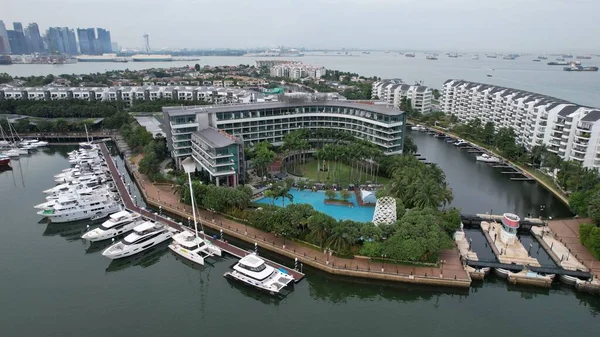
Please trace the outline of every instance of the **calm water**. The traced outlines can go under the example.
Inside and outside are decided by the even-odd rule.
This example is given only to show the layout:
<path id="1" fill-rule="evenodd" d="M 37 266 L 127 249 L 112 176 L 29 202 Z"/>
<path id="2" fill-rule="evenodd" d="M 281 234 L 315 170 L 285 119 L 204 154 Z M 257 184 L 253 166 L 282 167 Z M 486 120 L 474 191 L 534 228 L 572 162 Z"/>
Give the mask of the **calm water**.
<path id="1" fill-rule="evenodd" d="M 299 191 L 301 190 L 292 189 L 289 193 L 293 195 L 293 203 L 301 203 L 310 204 L 314 209 L 327 214 L 336 219 L 340 220 L 344 220 L 348 219 L 363 222 L 369 222 L 373 220 L 374 207 L 359 207 L 355 194 L 352 194 L 348 200 L 354 204 L 354 207 L 350 208 L 349 206 L 325 204 L 325 195 L 324 191 L 313 192 L 309 190 Z M 274 202 L 275 205 L 281 205 L 281 198 L 274 201 L 269 197 L 267 198 L 263 198 L 257 201 L 259 203 L 270 204 Z M 289 200 L 286 200 L 286 204 L 288 204 Z"/>
<path id="2" fill-rule="evenodd" d="M 591 336 L 597 333 L 600 298 L 577 293 L 569 288 L 559 286 L 551 290 L 510 287 L 503 281 L 492 278 L 468 291 L 462 292 L 353 281 L 331 277 L 305 268 L 308 277 L 296 286 L 294 292 L 281 302 L 229 283 L 222 275 L 235 260 L 227 257 L 213 261 L 213 265 L 195 268 L 179 260 L 164 246 L 131 259 L 113 263 L 99 254 L 104 245 L 91 246 L 78 238 L 85 229 L 86 223 L 51 225 L 41 223 L 32 206 L 44 200 L 41 190 L 53 185 L 53 174 L 69 166 L 65 157 L 69 148 L 50 148 L 13 163 L 15 169 L 0 173 L 0 248 L 0 268 L 3 272 L 0 282 L 0 336 L 166 336 L 212 334 L 223 336 L 255 335 L 259 333 L 273 333 L 288 336 L 357 336 L 397 334 L 400 328 L 405 334 L 424 336 L 480 336 L 483 330 L 487 336 L 551 336 L 572 335 L 575 327 L 578 336 Z M 512 199 L 514 191 L 508 188 L 504 194 L 492 195 L 497 199 Z"/>
<path id="3" fill-rule="evenodd" d="M 502 169 L 492 168 L 490 164 L 476 162 L 476 154 L 452 145 L 425 133 L 408 130 L 408 132 L 418 146 L 418 152 L 429 161 L 436 163 L 443 169 L 454 194 L 454 200 L 452 205 L 462 209 L 463 213 L 472 214 L 491 212 L 495 214 L 501 214 L 505 212 L 512 212 L 524 217 L 530 212 L 532 216 L 555 217 L 565 217 L 572 216 L 568 207 L 552 194 L 536 183 L 520 181 L 511 181 L 507 175 L 501 173 Z"/>
<path id="4" fill-rule="evenodd" d="M 411 84 L 416 81 L 423 81 L 425 85 L 440 89 L 443 82 L 450 78 L 455 78 L 503 86 L 536 92 L 572 101 L 576 103 L 598 107 L 600 103 L 596 89 L 600 87 L 600 72 L 564 72 L 561 66 L 550 66 L 546 64 L 551 58 L 543 62 L 531 62 L 537 55 L 523 56 L 516 60 L 488 59 L 482 53 L 479 60 L 472 60 L 470 56 L 459 58 L 449 58 L 442 54 L 437 61 L 426 60 L 424 53 L 417 53 L 416 58 L 409 58 L 393 53 L 373 52 L 368 55 L 362 54 L 355 56 L 336 56 L 308 55 L 297 58 L 280 58 L 301 61 L 308 64 L 321 65 L 327 68 L 358 73 L 365 76 L 378 76 L 384 78 L 400 78 Z M 15 76 L 22 76 L 54 74 L 73 74 L 104 72 L 108 70 L 125 69 L 138 70 L 150 68 L 159 68 L 199 64 L 203 66 L 253 64 L 255 60 L 266 58 L 244 57 L 203 57 L 198 61 L 183 61 L 152 63 L 140 62 L 118 63 L 81 63 L 61 65 L 22 65 L 0 66 L 0 72 L 6 72 Z M 582 64 L 600 66 L 600 58 L 595 57 L 590 60 L 581 60 Z M 486 77 L 490 73 L 493 77 Z"/>

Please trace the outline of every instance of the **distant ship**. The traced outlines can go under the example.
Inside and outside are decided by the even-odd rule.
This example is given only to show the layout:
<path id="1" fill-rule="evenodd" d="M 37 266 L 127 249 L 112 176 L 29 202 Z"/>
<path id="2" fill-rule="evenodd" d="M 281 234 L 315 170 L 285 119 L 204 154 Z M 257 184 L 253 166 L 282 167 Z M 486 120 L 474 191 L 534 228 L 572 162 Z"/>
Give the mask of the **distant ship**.
<path id="1" fill-rule="evenodd" d="M 137 62 L 169 62 L 173 60 L 172 56 L 167 54 L 138 54 L 132 56 L 132 61 Z"/>
<path id="2" fill-rule="evenodd" d="M 106 54 L 98 55 L 81 55 L 76 57 L 77 61 L 80 62 L 127 62 L 129 61 L 125 58 L 121 57 L 117 57 L 117 55 L 113 53 L 104 53 Z"/>
<path id="3" fill-rule="evenodd" d="M 577 59 L 591 59 L 591 56 L 587 55 L 579 55 L 581 56 L 576 56 Z"/>
<path id="4" fill-rule="evenodd" d="M 426 58 L 428 60 L 437 60 L 439 59 L 435 56 L 437 55 L 427 55 Z"/>
<path id="5" fill-rule="evenodd" d="M 448 53 L 448 57 L 453 58 L 458 58 L 458 54 L 456 53 Z"/>
<path id="6" fill-rule="evenodd" d="M 415 57 L 415 53 L 405 53 L 404 56 L 407 57 Z"/>
<path id="7" fill-rule="evenodd" d="M 494 54 L 489 54 L 485 56 L 487 56 L 487 58 L 493 58 L 494 59 L 498 57 Z"/>
<path id="8" fill-rule="evenodd" d="M 547 58 L 547 56 L 538 56 L 538 59 L 542 60 L 546 60 Z"/>
<path id="9" fill-rule="evenodd" d="M 551 61 L 553 62 L 549 62 L 546 64 L 551 65 L 568 65 L 569 63 L 565 61 Z"/>
<path id="10" fill-rule="evenodd" d="M 569 66 L 562 69 L 565 71 L 577 71 L 575 72 L 584 71 L 598 71 L 599 68 L 595 66 L 589 66 L 585 67 L 581 66 L 578 62 L 571 62 Z"/>
<path id="11" fill-rule="evenodd" d="M 6 55 L 0 55 L 0 65 L 11 65 L 12 63 L 12 58 L 10 56 Z"/>
<path id="12" fill-rule="evenodd" d="M 266 51 L 258 53 L 249 53 L 244 55 L 245 56 L 258 57 L 299 57 L 304 56 L 304 54 L 295 49 L 283 50 L 285 49 L 271 49 Z"/>

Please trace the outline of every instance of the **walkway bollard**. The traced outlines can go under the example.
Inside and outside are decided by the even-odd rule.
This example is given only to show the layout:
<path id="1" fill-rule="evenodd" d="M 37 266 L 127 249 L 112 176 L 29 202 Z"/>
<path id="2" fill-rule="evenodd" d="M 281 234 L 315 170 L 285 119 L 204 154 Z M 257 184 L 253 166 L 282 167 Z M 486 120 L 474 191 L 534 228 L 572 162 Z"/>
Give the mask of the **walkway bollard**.
<path id="1" fill-rule="evenodd" d="M 303 263 L 300 263 L 300 271 L 302 274 L 303 267 Z"/>
<path id="2" fill-rule="evenodd" d="M 159 215 L 162 216 L 162 207 L 163 206 L 159 205 Z"/>
<path id="3" fill-rule="evenodd" d="M 298 270 L 298 260 L 299 259 L 295 258 L 294 267 L 295 270 Z"/>
<path id="4" fill-rule="evenodd" d="M 224 230 L 220 229 L 220 240 L 223 241 L 223 231 Z"/>
<path id="5" fill-rule="evenodd" d="M 188 222 L 188 227 L 191 227 L 191 218 L 189 217 L 187 218 Z"/>
<path id="6" fill-rule="evenodd" d="M 257 242 L 255 242 L 254 247 L 254 251 L 257 255 L 258 251 L 258 247 Z"/>
<path id="7" fill-rule="evenodd" d="M 137 197 L 138 196 L 134 195 L 134 202 L 135 206 L 138 206 L 137 201 Z"/>

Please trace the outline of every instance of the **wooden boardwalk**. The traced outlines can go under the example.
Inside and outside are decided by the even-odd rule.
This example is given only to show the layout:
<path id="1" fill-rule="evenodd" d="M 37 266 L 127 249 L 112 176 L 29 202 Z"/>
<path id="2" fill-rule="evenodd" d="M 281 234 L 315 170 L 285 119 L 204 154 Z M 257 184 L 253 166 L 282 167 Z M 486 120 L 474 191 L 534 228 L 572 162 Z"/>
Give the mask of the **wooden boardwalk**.
<path id="1" fill-rule="evenodd" d="M 126 209 L 137 212 L 146 217 L 158 220 L 177 230 L 181 231 L 184 226 L 167 218 L 137 206 L 132 199 L 132 198 L 124 183 L 118 170 L 111 157 L 105 144 L 101 144 L 100 147 L 109 168 Z M 211 241 L 211 243 L 218 247 L 223 251 L 235 257 L 240 258 L 251 253 L 252 252 L 247 251 L 228 243 L 228 242 L 215 239 L 207 235 L 206 238 Z M 261 257 L 269 265 L 273 267 L 284 271 L 292 276 L 296 283 L 303 279 L 305 275 L 299 271 Z"/>

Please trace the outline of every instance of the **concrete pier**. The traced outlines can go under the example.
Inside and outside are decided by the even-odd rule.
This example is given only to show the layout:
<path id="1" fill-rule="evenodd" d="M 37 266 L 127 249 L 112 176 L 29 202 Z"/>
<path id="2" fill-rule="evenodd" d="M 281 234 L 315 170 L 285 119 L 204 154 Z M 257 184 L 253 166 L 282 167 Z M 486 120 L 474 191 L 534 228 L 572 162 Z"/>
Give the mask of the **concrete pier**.
<path id="1" fill-rule="evenodd" d="M 504 243 L 500 240 L 501 234 L 501 224 L 493 222 L 495 223 L 482 222 L 481 225 L 483 231 L 488 233 L 492 240 L 490 244 L 496 247 L 495 253 L 499 252 L 500 253 L 497 257 L 500 263 L 511 264 L 518 264 L 526 266 L 534 266 L 539 267 L 540 265 L 537 259 L 530 257 L 528 252 L 519 241 L 516 241 L 512 244 Z"/>

